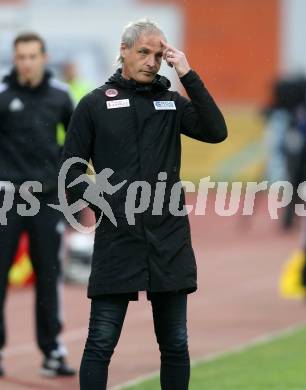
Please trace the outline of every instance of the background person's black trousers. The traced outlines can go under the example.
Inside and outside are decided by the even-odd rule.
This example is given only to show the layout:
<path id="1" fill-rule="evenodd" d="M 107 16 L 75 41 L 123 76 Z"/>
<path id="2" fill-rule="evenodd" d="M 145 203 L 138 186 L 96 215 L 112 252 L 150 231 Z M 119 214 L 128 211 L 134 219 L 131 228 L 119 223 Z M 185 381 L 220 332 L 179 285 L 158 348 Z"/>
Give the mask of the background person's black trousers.
<path id="1" fill-rule="evenodd" d="M 187 295 L 182 293 L 152 293 L 151 302 L 152 306 L 155 332 L 161 355 L 160 380 L 162 390 L 188 390 L 190 374 L 190 363 L 188 347 L 187 326 L 186 312 L 187 310 Z M 111 358 L 120 336 L 128 305 L 128 300 L 118 294 L 118 296 L 113 295 L 96 297 L 92 299 L 89 332 L 83 355 L 80 371 L 80 390 L 105 390 L 107 385 L 108 369 Z M 135 340 L 136 343 L 142 340 Z"/>
<path id="2" fill-rule="evenodd" d="M 59 290 L 59 285 L 61 281 L 61 265 L 60 256 L 63 228 L 63 223 L 59 212 L 47 206 L 47 203 L 58 203 L 57 198 L 57 192 L 37 196 L 40 201 L 40 212 L 35 216 L 20 217 L 17 213 L 17 203 L 27 203 L 16 194 L 15 195 L 14 208 L 7 213 L 7 225 L 0 225 L 0 351 L 5 344 L 6 334 L 5 327 L 4 308 L 8 282 L 8 273 L 13 261 L 20 236 L 23 230 L 28 232 L 30 244 L 30 255 L 36 278 L 35 288 L 36 292 L 35 312 L 36 316 L 36 333 L 38 346 L 45 356 L 49 355 L 51 351 L 59 350 L 60 346 L 57 340 L 57 337 L 62 327 L 60 315 Z M 3 201 L 3 193 L 1 190 L 0 197 L 0 208 Z"/>

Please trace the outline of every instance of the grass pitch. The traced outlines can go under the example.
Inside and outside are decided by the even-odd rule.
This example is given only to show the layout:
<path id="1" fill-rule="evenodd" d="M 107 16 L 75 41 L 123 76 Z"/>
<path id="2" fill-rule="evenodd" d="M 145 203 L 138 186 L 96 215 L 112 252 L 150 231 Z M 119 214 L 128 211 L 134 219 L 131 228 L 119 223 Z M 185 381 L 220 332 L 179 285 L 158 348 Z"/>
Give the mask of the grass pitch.
<path id="1" fill-rule="evenodd" d="M 299 390 L 306 390 L 306 327 L 283 335 L 269 341 L 262 342 L 257 345 L 251 346 L 239 352 L 230 352 L 211 360 L 196 364 L 192 366 L 191 375 L 190 390 Z M 159 378 L 157 377 L 132 386 L 122 388 L 125 390 L 160 390 Z"/>

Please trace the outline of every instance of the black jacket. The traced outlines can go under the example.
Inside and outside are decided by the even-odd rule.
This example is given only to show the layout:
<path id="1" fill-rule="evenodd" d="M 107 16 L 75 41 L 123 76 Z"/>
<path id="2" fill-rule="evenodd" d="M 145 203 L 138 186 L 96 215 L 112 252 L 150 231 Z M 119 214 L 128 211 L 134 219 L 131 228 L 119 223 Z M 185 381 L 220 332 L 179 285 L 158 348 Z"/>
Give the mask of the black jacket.
<path id="1" fill-rule="evenodd" d="M 169 210 L 170 195 L 173 184 L 180 183 L 181 147 L 181 134 L 206 142 L 215 143 L 223 141 L 227 135 L 226 125 L 221 113 L 199 77 L 193 70 L 180 79 L 191 100 L 182 97 L 179 93 L 168 90 L 170 83 L 165 77 L 157 76 L 153 83 L 146 85 L 139 84 L 132 80 L 124 80 L 119 69 L 106 84 L 90 93 L 81 100 L 72 117 L 69 127 L 64 150 L 63 162 L 70 157 L 80 157 L 88 161 L 91 157 L 96 173 L 100 173 L 103 168 L 110 168 L 115 172 L 108 180 L 114 185 L 127 179 L 127 184 L 113 195 L 103 194 L 111 207 L 118 223 L 117 228 L 105 217 L 96 231 L 92 268 L 88 290 L 89 298 L 99 294 L 128 293 L 145 290 L 150 292 L 183 290 L 189 293 L 197 289 L 196 264 L 191 242 L 189 222 L 187 216 L 174 216 Z M 136 180 L 145 181 L 151 185 L 152 193 L 149 206 L 144 212 L 135 215 L 136 221 L 135 225 L 128 225 L 125 213 L 125 201 L 128 185 Z M 167 172 L 165 196 L 161 215 L 152 215 L 154 195 L 159 172 Z M 89 184 L 84 182 L 67 188 L 69 199 L 73 202 L 82 197 Z M 67 185 L 87 170 L 83 164 L 76 164 L 69 171 Z M 174 101 L 176 110 L 157 110 L 153 102 Z M 125 107 L 107 108 L 123 98 L 128 103 Z M 181 191 L 180 207 L 184 202 L 184 192 Z M 92 205 L 97 215 L 99 211 Z M 141 198 L 139 191 L 137 201 Z"/>
<path id="2" fill-rule="evenodd" d="M 62 124 L 63 128 L 67 128 L 73 110 L 73 106 L 66 85 L 54 79 L 49 71 L 45 72 L 42 82 L 36 87 L 23 86 L 19 84 L 14 68 L 9 76 L 5 76 L 0 86 L 0 134 L 1 138 L 0 147 L 0 181 L 11 181 L 17 185 L 27 180 L 37 180 L 43 184 L 43 189 L 56 189 L 61 150 L 61 146 L 57 143 L 57 125 Z"/>

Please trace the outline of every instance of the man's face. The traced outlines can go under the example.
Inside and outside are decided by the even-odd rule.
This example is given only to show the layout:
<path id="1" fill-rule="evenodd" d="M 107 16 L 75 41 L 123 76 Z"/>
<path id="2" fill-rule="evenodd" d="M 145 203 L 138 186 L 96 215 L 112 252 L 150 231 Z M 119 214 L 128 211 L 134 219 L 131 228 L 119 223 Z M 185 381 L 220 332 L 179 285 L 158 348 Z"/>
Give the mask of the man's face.
<path id="1" fill-rule="evenodd" d="M 30 41 L 28 42 L 19 42 L 15 48 L 15 56 L 14 61 L 15 65 L 18 75 L 22 80 L 26 82 L 30 82 L 37 79 L 43 73 L 47 58 L 46 59 L 46 54 L 42 52 L 41 46 L 40 42 L 36 41 Z"/>
<path id="2" fill-rule="evenodd" d="M 152 82 L 159 70 L 161 65 L 163 50 L 161 39 L 166 39 L 159 34 L 142 34 L 132 47 L 128 48 L 123 44 L 121 46 L 121 55 L 124 59 L 122 75 L 126 78 L 135 80 L 140 83 L 148 83 Z"/>

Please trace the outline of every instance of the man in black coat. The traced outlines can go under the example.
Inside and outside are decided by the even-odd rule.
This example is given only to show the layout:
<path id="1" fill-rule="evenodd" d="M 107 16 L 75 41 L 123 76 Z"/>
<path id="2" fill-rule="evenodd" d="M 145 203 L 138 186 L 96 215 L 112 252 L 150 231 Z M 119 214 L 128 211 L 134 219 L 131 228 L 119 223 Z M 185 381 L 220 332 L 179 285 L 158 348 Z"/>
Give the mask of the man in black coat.
<path id="1" fill-rule="evenodd" d="M 18 35 L 14 42 L 15 65 L 10 74 L 6 76 L 0 86 L 0 202 L 2 211 L 9 198 L 13 201 L 5 213 L 1 212 L 0 225 L 0 376 L 4 375 L 1 352 L 5 344 L 6 334 L 5 330 L 4 309 L 9 269 L 13 262 L 21 233 L 27 231 L 30 244 L 30 256 L 36 277 L 35 285 L 36 295 L 35 310 L 37 343 L 44 356 L 41 372 L 45 376 L 74 375 L 75 371 L 68 366 L 65 360 L 66 347 L 57 339 L 62 327 L 60 300 L 62 240 L 64 223 L 59 212 L 46 205 L 57 200 L 57 184 L 61 147 L 58 141 L 58 130 L 67 127 L 73 110 L 73 106 L 65 85 L 53 78 L 50 72 L 45 69 L 47 58 L 45 44 L 41 37 L 32 32 Z M 30 182 L 36 182 L 34 188 Z"/>
<path id="2" fill-rule="evenodd" d="M 180 134 L 184 134 L 200 141 L 215 143 L 223 141 L 227 135 L 226 125 L 222 115 L 197 73 L 190 68 L 184 53 L 167 44 L 164 34 L 152 21 L 144 20 L 129 24 L 123 32 L 119 60 L 122 66 L 105 84 L 82 99 L 71 120 L 64 149 L 63 161 L 70 166 L 67 176 L 67 192 L 72 204 L 82 197 L 91 206 L 101 224 L 96 229 L 94 250 L 88 290 L 88 295 L 92 300 L 89 333 L 85 348 L 80 371 L 81 390 L 106 389 L 109 362 L 119 338 L 129 301 L 138 299 L 138 291 L 147 291 L 147 296 L 152 305 L 155 331 L 161 354 L 161 386 L 163 390 L 187 390 L 189 381 L 190 369 L 186 324 L 187 294 L 197 290 L 196 264 L 191 242 L 189 222 L 184 207 L 184 193 L 180 182 L 181 148 Z M 170 83 L 165 77 L 157 75 L 163 58 L 174 69 L 189 96 L 190 100 L 169 89 Z M 90 158 L 97 174 L 95 188 L 84 176 Z"/>

